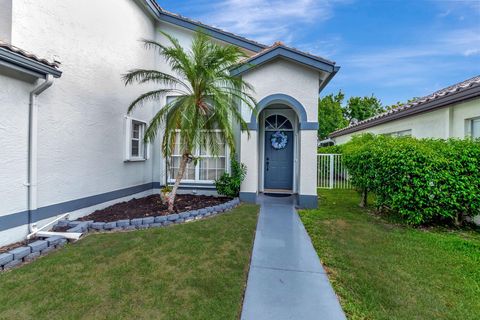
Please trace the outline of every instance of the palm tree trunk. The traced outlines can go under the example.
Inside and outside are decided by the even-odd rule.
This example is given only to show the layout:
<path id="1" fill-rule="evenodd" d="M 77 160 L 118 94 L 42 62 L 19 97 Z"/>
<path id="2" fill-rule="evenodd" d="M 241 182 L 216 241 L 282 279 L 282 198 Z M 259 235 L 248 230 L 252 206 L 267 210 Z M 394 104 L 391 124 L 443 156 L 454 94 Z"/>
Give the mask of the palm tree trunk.
<path id="1" fill-rule="evenodd" d="M 178 173 L 176 177 L 175 183 L 168 199 L 168 211 L 173 213 L 174 209 L 174 204 L 176 196 L 177 191 L 180 183 L 183 178 L 189 159 L 189 155 L 185 153 L 184 153 L 181 160 Z"/>

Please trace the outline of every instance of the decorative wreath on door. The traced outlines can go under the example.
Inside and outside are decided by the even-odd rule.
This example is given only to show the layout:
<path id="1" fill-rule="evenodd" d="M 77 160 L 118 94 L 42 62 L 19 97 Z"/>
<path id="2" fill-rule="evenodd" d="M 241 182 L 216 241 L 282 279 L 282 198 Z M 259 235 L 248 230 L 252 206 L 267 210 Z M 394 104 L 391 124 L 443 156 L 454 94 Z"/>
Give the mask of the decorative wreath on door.
<path id="1" fill-rule="evenodd" d="M 278 131 L 272 134 L 270 139 L 272 147 L 277 150 L 280 150 L 286 148 L 288 141 L 288 137 L 285 133 Z"/>

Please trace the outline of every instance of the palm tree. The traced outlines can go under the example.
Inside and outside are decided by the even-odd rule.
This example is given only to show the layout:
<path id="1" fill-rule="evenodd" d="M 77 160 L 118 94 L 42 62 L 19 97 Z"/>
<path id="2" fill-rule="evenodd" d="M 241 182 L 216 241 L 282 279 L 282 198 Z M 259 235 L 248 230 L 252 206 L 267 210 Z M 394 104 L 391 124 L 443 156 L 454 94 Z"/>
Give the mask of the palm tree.
<path id="1" fill-rule="evenodd" d="M 248 131 L 246 123 L 242 118 L 238 105 L 242 103 L 254 111 L 256 100 L 249 94 L 253 91 L 253 87 L 240 78 L 231 76 L 229 70 L 239 62 L 246 55 L 239 48 L 231 45 L 222 46 L 211 41 L 205 33 L 198 31 L 192 42 L 191 49 L 187 50 L 182 47 L 177 39 L 165 33 L 162 33 L 171 44 L 167 46 L 155 41 L 143 40 L 146 49 L 155 49 L 165 60 L 171 68 L 175 76 L 156 70 L 135 69 L 130 71 L 122 77 L 126 85 L 152 83 L 160 87 L 141 95 L 130 104 L 128 110 L 129 114 L 137 107 L 149 101 L 157 101 L 168 94 L 175 95 L 175 99 L 167 104 L 157 112 L 150 122 L 145 132 L 145 143 L 154 140 L 159 130 L 163 131 L 162 151 L 167 160 L 171 157 L 175 144 L 180 148 L 181 159 L 173 188 L 168 199 L 168 208 L 171 213 L 174 209 L 175 198 L 180 183 L 184 175 L 188 163 L 197 161 L 194 155 L 196 149 L 209 149 L 213 155 L 218 155 L 219 144 L 224 142 L 234 151 L 235 147 L 233 121 L 238 122 L 242 130 Z"/>

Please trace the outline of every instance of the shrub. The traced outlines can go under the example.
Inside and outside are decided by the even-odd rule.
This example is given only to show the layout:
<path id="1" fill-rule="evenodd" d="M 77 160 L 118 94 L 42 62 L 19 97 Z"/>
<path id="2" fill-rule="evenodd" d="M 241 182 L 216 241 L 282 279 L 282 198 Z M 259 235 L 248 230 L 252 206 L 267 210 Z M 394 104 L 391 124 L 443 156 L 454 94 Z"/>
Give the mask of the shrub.
<path id="1" fill-rule="evenodd" d="M 237 161 L 232 156 L 231 163 L 231 174 L 225 172 L 219 179 L 215 181 L 215 184 L 218 194 L 231 197 L 235 197 L 239 195 L 240 189 L 241 184 L 245 178 L 247 170 L 246 165 Z"/>
<path id="2" fill-rule="evenodd" d="M 317 151 L 318 151 L 319 154 L 338 154 L 342 153 L 342 146 L 338 145 L 335 145 L 331 146 L 319 147 Z"/>
<path id="3" fill-rule="evenodd" d="M 414 225 L 444 221 L 454 221 L 458 223 L 462 216 L 476 216 L 480 211 L 480 141 L 449 139 L 448 140 L 418 139 L 408 137 L 396 138 L 366 134 L 362 136 L 355 137 L 343 147 L 345 164 L 349 170 L 353 185 L 363 191 L 365 195 L 369 191 L 374 192 L 376 196 L 376 206 L 388 208 L 398 213 L 409 223 Z"/>

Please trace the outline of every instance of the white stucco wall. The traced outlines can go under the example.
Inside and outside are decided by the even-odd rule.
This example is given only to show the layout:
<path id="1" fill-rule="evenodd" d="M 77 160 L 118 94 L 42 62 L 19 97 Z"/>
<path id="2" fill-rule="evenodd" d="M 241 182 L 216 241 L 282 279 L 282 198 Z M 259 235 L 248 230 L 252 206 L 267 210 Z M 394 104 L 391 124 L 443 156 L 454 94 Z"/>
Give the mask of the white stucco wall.
<path id="1" fill-rule="evenodd" d="M 10 42 L 11 40 L 11 31 L 12 9 L 12 0 L 0 0 L 0 40 L 2 40 L 6 42 Z"/>
<path id="2" fill-rule="evenodd" d="M 134 0 L 77 1 L 73 0 L 17 0 L 13 3 L 12 26 L 12 44 L 44 58 L 60 57 L 62 75 L 53 85 L 39 97 L 38 160 L 38 206 L 42 207 L 153 182 L 153 159 L 143 162 L 124 162 L 125 149 L 124 117 L 130 102 L 149 88 L 136 86 L 125 88 L 120 76 L 130 69 L 155 67 L 154 53 L 145 50 L 138 40 L 142 38 L 155 38 L 155 23 Z M 28 101 L 32 85 L 3 74 L 0 78 L 0 107 L 9 117 L 0 119 L 2 165 L 0 169 L 0 216 L 9 215 L 27 209 L 26 183 L 27 179 Z M 136 118 L 148 121 L 152 115 L 153 106 L 147 105 L 132 114 Z M 17 233 L 20 238 L 25 234 Z"/>
<path id="3" fill-rule="evenodd" d="M 152 178 L 151 161 L 135 163 L 124 163 L 124 116 L 129 103 L 146 89 L 137 87 L 124 87 L 120 76 L 131 68 L 155 66 L 152 53 L 146 51 L 138 41 L 141 37 L 154 37 L 154 24 L 135 2 L 130 0 L 79 1 L 73 0 L 17 0 L 13 8 L 13 44 L 44 57 L 59 56 L 62 62 L 63 77 L 56 80 L 53 87 L 39 97 L 39 153 L 38 178 L 39 206 L 43 206 L 149 182 Z M 152 114 L 151 107 L 147 106 L 134 114 L 136 118 L 149 120 Z"/>
<path id="4" fill-rule="evenodd" d="M 317 131 L 311 130 L 305 131 L 300 131 L 300 140 L 301 144 L 300 149 L 300 159 L 299 157 L 300 165 L 300 181 L 298 193 L 301 195 L 317 195 L 317 135 Z"/>
<path id="5" fill-rule="evenodd" d="M 145 50 L 138 39 L 144 38 L 164 41 L 157 31 L 162 30 L 176 37 L 184 47 L 189 48 L 194 32 L 164 23 L 157 23 L 133 0 L 15 0 L 12 7 L 11 44 L 51 60 L 55 55 L 61 62 L 62 77 L 55 80 L 54 85 L 39 97 L 38 162 L 38 206 L 43 207 L 152 182 L 163 182 L 165 178 L 164 163 L 159 147 L 160 136 L 152 148 L 151 159 L 144 162 L 124 162 L 125 149 L 124 115 L 130 102 L 139 95 L 152 88 L 135 86 L 125 88 L 120 76 L 133 68 L 156 68 L 171 74 L 170 68 L 152 51 Z M 0 167 L 0 217 L 27 210 L 27 186 L 28 101 L 30 92 L 35 86 L 32 79 L 20 77 L 9 71 L 0 70 L 0 108 L 10 116 L 0 118 L 0 152 L 2 163 Z M 317 122 L 318 73 L 287 61 L 277 60 L 248 73 L 245 78 L 257 88 L 255 95 L 258 100 L 275 93 L 287 94 L 299 100 L 307 111 L 308 121 Z M 250 169 L 244 185 L 255 193 L 258 189 L 258 151 L 257 132 L 252 132 L 249 140 L 244 133 L 241 140 L 242 160 Z M 315 194 L 314 185 L 308 175 L 310 166 L 314 170 L 315 131 L 301 132 L 302 165 L 300 191 L 306 194 Z M 26 225 L 0 232 L 0 245 L 23 239 L 27 231 Z M 156 104 L 148 104 L 134 113 L 132 117 L 148 121 L 156 111 L 164 105 L 164 101 Z M 97 206 L 75 211 L 75 218 L 110 203 L 104 203 Z M 11 3 L 6 0 L 0 0 L 0 4 Z M 42 220 L 40 226 L 49 220 Z"/>
<path id="6" fill-rule="evenodd" d="M 349 134 L 333 138 L 337 144 L 342 144 L 350 141 L 352 136 L 364 133 L 384 134 L 406 130 L 412 130 L 412 136 L 419 138 L 437 138 L 446 139 L 450 137 L 461 138 L 465 137 L 465 128 L 466 120 L 480 116 L 480 99 L 476 99 L 442 108 L 429 112 L 385 123 Z"/>
<path id="7" fill-rule="evenodd" d="M 273 94 L 284 94 L 293 97 L 301 103 L 305 109 L 308 122 L 317 122 L 318 108 L 319 73 L 315 71 L 292 62 L 281 59 L 277 59 L 248 72 L 242 76 L 244 80 L 252 85 L 255 89 L 254 97 L 259 101 Z M 315 130 L 304 130 L 300 133 L 299 146 L 299 155 L 300 167 L 295 178 L 299 183 L 296 191 L 303 195 L 316 195 L 316 174 L 312 174 L 316 169 L 316 151 L 317 135 Z M 252 131 L 249 140 L 246 133 L 242 133 L 241 154 L 241 161 L 247 165 L 248 169 L 247 176 L 241 187 L 241 191 L 251 193 L 261 190 L 259 175 L 260 174 L 258 132 Z M 252 112 L 245 104 L 242 108 L 242 115 L 246 121 L 250 122 Z"/>
<path id="8" fill-rule="evenodd" d="M 10 72 L 0 69 L 0 110 L 2 114 L 0 118 L 0 158 L 1 162 L 0 169 L 0 215 L 10 213 L 23 211 L 27 209 L 27 189 L 25 185 L 27 181 L 28 138 L 27 134 L 28 130 L 28 120 L 29 98 L 28 93 L 34 86 L 31 78 L 14 77 Z"/>
<path id="9" fill-rule="evenodd" d="M 255 90 L 254 97 L 259 101 L 268 96 L 273 94 L 280 93 L 288 95 L 299 101 L 304 107 L 307 113 L 307 118 L 309 122 L 317 122 L 318 112 L 319 73 L 311 69 L 302 66 L 297 63 L 290 62 L 282 59 L 278 59 L 259 67 L 243 75 L 243 79 L 254 86 Z M 251 112 L 245 105 L 241 111 L 245 121 L 250 122 Z"/>
<path id="10" fill-rule="evenodd" d="M 467 130 L 466 129 L 467 119 L 477 118 L 480 117 L 480 98 L 478 98 L 473 100 L 458 104 L 451 107 L 452 111 L 452 116 L 450 137 L 464 138 Z"/>

